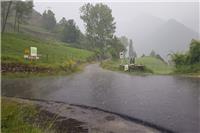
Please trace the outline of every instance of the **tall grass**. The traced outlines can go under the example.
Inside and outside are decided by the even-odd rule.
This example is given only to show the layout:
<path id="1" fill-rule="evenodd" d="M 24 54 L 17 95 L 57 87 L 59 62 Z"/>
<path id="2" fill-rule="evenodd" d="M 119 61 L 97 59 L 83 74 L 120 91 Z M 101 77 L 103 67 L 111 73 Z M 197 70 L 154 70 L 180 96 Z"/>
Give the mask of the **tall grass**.
<path id="1" fill-rule="evenodd" d="M 37 126 L 38 125 L 33 125 L 27 122 L 25 122 L 25 119 L 30 118 L 35 116 L 37 112 L 35 107 L 31 105 L 18 105 L 20 104 L 16 102 L 3 99 L 2 98 L 1 111 L 2 111 L 1 116 L 1 129 L 2 133 L 44 133 L 45 131 Z"/>

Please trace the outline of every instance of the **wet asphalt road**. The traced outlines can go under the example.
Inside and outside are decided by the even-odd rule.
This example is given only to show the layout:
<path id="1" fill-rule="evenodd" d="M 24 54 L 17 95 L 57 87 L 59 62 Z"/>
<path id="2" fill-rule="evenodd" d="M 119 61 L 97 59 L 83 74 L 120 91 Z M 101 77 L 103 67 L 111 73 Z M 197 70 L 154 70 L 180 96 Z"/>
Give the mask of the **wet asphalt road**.
<path id="1" fill-rule="evenodd" d="M 119 113 L 124 114 L 153 123 L 174 131 L 184 133 L 198 133 L 199 123 L 199 101 L 200 79 L 175 76 L 133 76 L 121 73 L 113 72 L 101 68 L 96 64 L 92 64 L 87 66 L 83 72 L 63 77 L 55 77 L 20 79 L 2 79 L 2 95 L 11 96 L 52 100 L 63 101 L 68 103 L 81 104 L 98 107 L 106 110 Z"/>

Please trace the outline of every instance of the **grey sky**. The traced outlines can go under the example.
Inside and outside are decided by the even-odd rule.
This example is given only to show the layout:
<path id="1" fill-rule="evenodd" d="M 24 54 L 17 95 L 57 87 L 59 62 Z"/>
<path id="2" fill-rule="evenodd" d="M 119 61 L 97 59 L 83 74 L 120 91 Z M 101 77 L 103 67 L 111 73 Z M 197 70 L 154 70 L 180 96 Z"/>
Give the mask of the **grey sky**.
<path id="1" fill-rule="evenodd" d="M 199 4 L 196 2 L 106 2 L 106 3 L 112 10 L 113 15 L 117 24 L 117 35 L 121 35 L 126 34 L 121 31 L 121 27 L 122 29 L 124 24 L 125 25 L 129 23 L 137 16 L 143 14 L 149 14 L 163 19 L 166 20 L 173 18 L 182 23 L 188 27 L 196 31 L 198 31 L 199 19 Z M 74 19 L 81 30 L 84 31 L 84 26 L 82 21 L 80 18 L 80 13 L 79 8 L 85 3 L 83 2 L 36 2 L 38 1 L 34 2 L 35 7 L 34 8 L 41 13 L 46 9 L 50 8 L 55 13 L 56 19 L 58 22 L 63 16 L 67 19 Z"/>

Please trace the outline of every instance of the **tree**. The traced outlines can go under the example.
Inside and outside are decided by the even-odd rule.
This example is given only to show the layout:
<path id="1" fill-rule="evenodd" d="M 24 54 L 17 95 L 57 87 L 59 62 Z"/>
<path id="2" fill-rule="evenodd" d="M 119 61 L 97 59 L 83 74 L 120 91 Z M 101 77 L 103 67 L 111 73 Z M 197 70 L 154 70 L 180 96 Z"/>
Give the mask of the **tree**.
<path id="1" fill-rule="evenodd" d="M 45 10 L 42 16 L 43 23 L 43 27 L 46 29 L 51 31 L 54 30 L 55 26 L 56 26 L 56 22 L 55 15 L 51 10 L 46 10 L 48 11 Z"/>
<path id="2" fill-rule="evenodd" d="M 145 57 L 145 53 L 144 55 L 143 53 L 141 57 Z"/>
<path id="3" fill-rule="evenodd" d="M 175 65 L 176 69 L 177 68 L 184 65 L 187 65 L 188 61 L 188 56 L 185 54 L 178 53 L 175 53 L 171 54 L 172 61 L 176 64 Z"/>
<path id="4" fill-rule="evenodd" d="M 152 50 L 150 54 L 150 56 L 155 57 L 156 57 L 156 54 L 154 50 Z"/>
<path id="5" fill-rule="evenodd" d="M 112 11 L 107 5 L 100 3 L 94 5 L 89 3 L 84 5 L 80 8 L 81 14 L 80 18 L 84 21 L 86 29 L 86 35 L 91 44 L 94 49 L 97 48 L 101 51 L 103 55 L 104 53 L 109 41 L 113 39 L 113 35 L 115 31 L 115 25 L 114 18 L 112 15 Z"/>
<path id="6" fill-rule="evenodd" d="M 125 46 L 121 43 L 120 39 L 115 36 L 114 37 L 111 41 L 110 41 L 108 46 L 107 47 L 108 51 L 112 57 L 113 58 L 119 58 L 119 53 L 124 50 L 125 50 Z"/>
<path id="7" fill-rule="evenodd" d="M 1 7 L 2 11 L 1 9 L 2 13 L 1 11 L 2 25 L 2 34 L 5 30 L 5 29 L 7 22 L 8 17 L 12 3 L 12 1 L 5 1 L 1 3 Z"/>
<path id="8" fill-rule="evenodd" d="M 64 25 L 68 22 L 67 21 L 65 17 L 61 17 L 63 18 L 59 21 L 59 23 L 57 24 Z"/>
<path id="9" fill-rule="evenodd" d="M 21 23 L 25 23 L 29 16 L 32 12 L 33 6 L 33 1 L 16 1 L 15 4 L 15 8 L 14 6 L 15 10 L 15 16 L 14 31 L 16 28 L 16 24 L 18 24 L 17 28 L 19 33 L 19 27 Z"/>
<path id="10" fill-rule="evenodd" d="M 175 53 L 171 54 L 172 59 L 176 66 L 187 65 L 200 64 L 200 41 L 195 40 L 193 39 L 190 44 L 190 48 L 188 52 L 184 53 Z"/>
<path id="11" fill-rule="evenodd" d="M 54 29 L 54 31 L 60 40 L 61 38 L 62 40 L 62 33 L 64 29 L 66 24 L 67 24 L 67 19 L 66 21 L 65 17 L 62 17 L 62 18 L 56 25 Z"/>
<path id="12" fill-rule="evenodd" d="M 130 46 L 129 45 L 129 41 L 127 37 L 125 36 L 121 36 L 120 39 L 121 43 L 126 47 Z"/>
<path id="13" fill-rule="evenodd" d="M 68 20 L 64 25 L 64 28 L 62 32 L 61 31 L 62 36 L 61 37 L 62 41 L 70 43 L 74 43 L 79 41 L 80 34 L 80 30 L 79 29 L 76 25 L 74 20 L 72 19 Z"/>
<path id="14" fill-rule="evenodd" d="M 200 41 L 199 41 L 192 39 L 191 44 L 190 42 L 189 56 L 189 61 L 191 64 L 200 63 Z"/>

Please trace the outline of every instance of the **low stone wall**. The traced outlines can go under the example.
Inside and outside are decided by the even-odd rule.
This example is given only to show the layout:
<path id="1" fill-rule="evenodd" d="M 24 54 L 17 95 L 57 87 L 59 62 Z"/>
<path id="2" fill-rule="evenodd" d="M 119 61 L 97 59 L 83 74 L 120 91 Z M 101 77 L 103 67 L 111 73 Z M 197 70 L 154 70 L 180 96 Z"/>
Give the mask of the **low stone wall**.
<path id="1" fill-rule="evenodd" d="M 42 67 L 30 65 L 28 64 L 12 63 L 2 63 L 1 66 L 1 71 L 2 73 L 11 72 L 48 72 L 53 71 L 49 68 Z"/>

